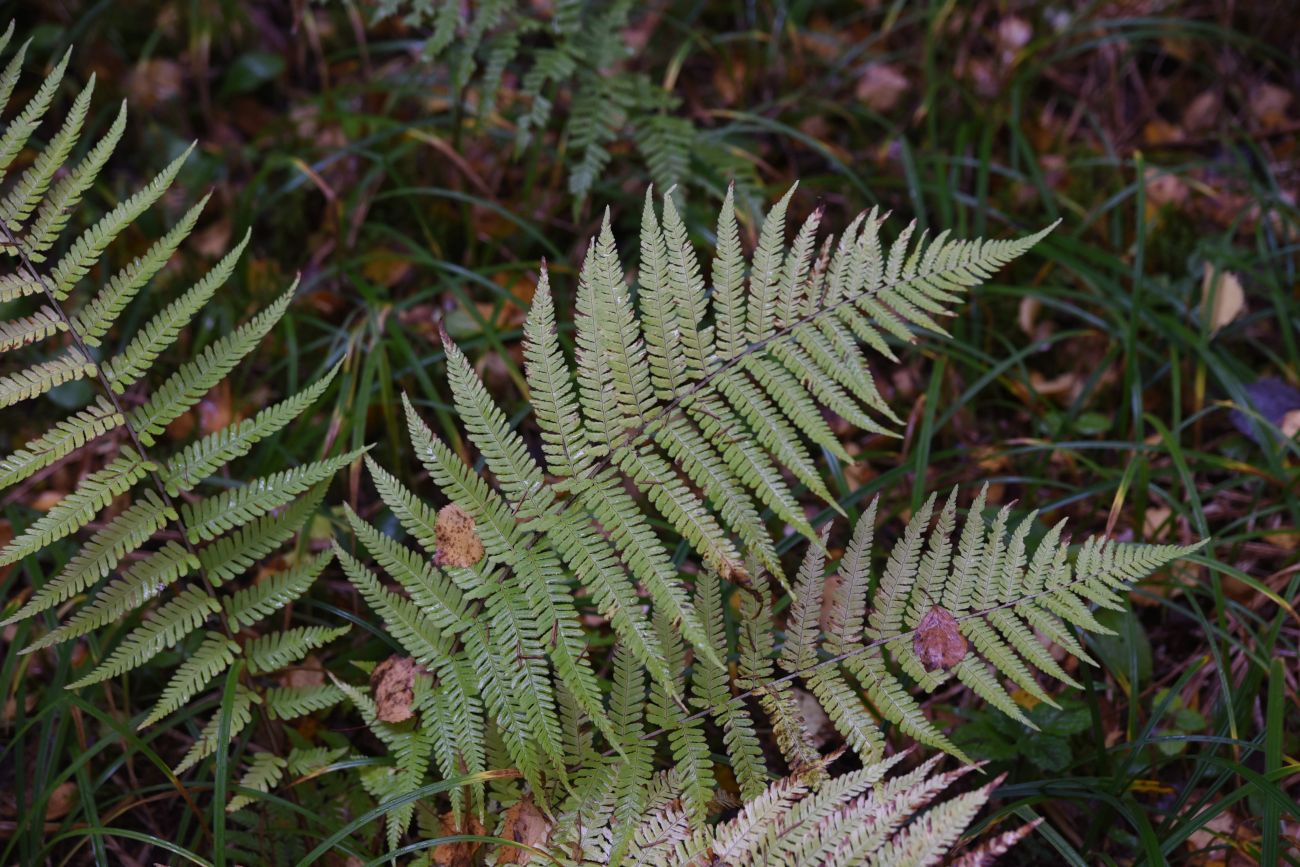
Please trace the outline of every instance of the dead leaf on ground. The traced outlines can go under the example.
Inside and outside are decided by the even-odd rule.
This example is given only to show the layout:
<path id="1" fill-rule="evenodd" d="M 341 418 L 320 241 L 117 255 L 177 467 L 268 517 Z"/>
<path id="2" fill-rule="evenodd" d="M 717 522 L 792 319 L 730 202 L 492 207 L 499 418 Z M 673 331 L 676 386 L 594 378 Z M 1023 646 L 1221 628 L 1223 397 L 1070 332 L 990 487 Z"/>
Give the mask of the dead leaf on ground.
<path id="1" fill-rule="evenodd" d="M 950 612 L 941 606 L 934 606 L 921 619 L 914 637 L 914 649 L 927 671 L 952 668 L 964 658 L 968 650 L 967 640 L 960 630 L 958 622 Z"/>
<path id="2" fill-rule="evenodd" d="M 1023 333 L 1032 338 L 1035 334 L 1035 327 L 1042 305 L 1038 298 L 1031 296 L 1025 296 L 1020 300 L 1018 312 L 1018 324 Z"/>
<path id="3" fill-rule="evenodd" d="M 820 749 L 833 742 L 839 737 L 834 725 L 816 697 L 799 687 L 793 687 L 792 692 L 800 712 L 804 719 L 804 729 L 811 744 Z"/>
<path id="4" fill-rule="evenodd" d="M 1189 189 L 1186 183 L 1177 175 L 1149 166 L 1145 171 L 1146 193 L 1147 202 L 1154 208 L 1159 208 L 1169 205 L 1177 207 L 1185 204 L 1189 196 Z"/>
<path id="5" fill-rule="evenodd" d="M 501 837 L 535 848 L 543 848 L 548 843 L 552 824 L 534 803 L 531 795 L 527 795 L 507 810 L 504 819 L 501 832 Z M 496 864 L 524 864 L 532 861 L 532 853 L 520 848 L 501 846 Z"/>
<path id="6" fill-rule="evenodd" d="M 439 844 L 432 851 L 433 863 L 439 867 L 471 867 L 475 861 L 475 855 L 483 844 L 479 841 L 470 840 Z M 483 835 L 487 829 L 472 815 L 468 816 L 465 825 L 459 826 L 455 823 L 453 814 L 449 811 L 439 817 L 442 835 L 464 834 Z"/>
<path id="7" fill-rule="evenodd" d="M 454 503 L 446 505 L 439 511 L 435 528 L 436 546 L 435 565 L 442 566 L 469 567 L 475 565 L 483 558 L 485 551 L 481 540 L 476 531 L 474 519 L 462 508 Z"/>
<path id="8" fill-rule="evenodd" d="M 313 654 L 309 654 L 296 666 L 281 673 L 278 679 L 280 686 L 290 688 L 298 688 L 324 685 L 325 681 L 325 672 L 319 657 Z"/>
<path id="9" fill-rule="evenodd" d="M 31 504 L 31 508 L 39 512 L 47 512 L 60 502 L 65 496 L 64 492 L 53 490 L 46 490 L 37 495 L 33 500 Z"/>
<path id="10" fill-rule="evenodd" d="M 890 64 L 876 63 L 868 66 L 859 79 L 856 88 L 856 95 L 871 110 L 879 112 L 887 112 L 896 106 L 909 87 L 909 81 L 898 66 Z"/>
<path id="11" fill-rule="evenodd" d="M 1207 90 L 1193 99 L 1183 111 L 1181 122 L 1184 129 L 1188 131 L 1202 131 L 1213 127 L 1217 121 L 1221 107 L 1221 101 L 1218 94 L 1215 90 Z"/>
<path id="12" fill-rule="evenodd" d="M 1030 371 L 1030 383 L 1038 395 L 1046 397 L 1056 397 L 1064 403 L 1070 403 L 1081 393 L 1083 386 L 1083 379 L 1078 373 L 1071 371 L 1066 372 L 1049 379 L 1037 371 Z"/>
<path id="13" fill-rule="evenodd" d="M 1281 423 L 1279 427 L 1284 435 L 1289 438 L 1294 438 L 1300 435 L 1300 409 L 1296 409 L 1288 412 L 1284 415 Z"/>
<path id="14" fill-rule="evenodd" d="M 1266 82 L 1255 85 L 1249 96 L 1249 106 L 1251 114 L 1261 129 L 1270 130 L 1282 127 L 1288 122 L 1287 111 L 1294 97 L 1289 89 Z"/>
<path id="15" fill-rule="evenodd" d="M 63 818 L 70 813 L 77 801 L 77 785 L 71 781 L 67 781 L 58 785 L 51 794 L 46 806 L 45 815 L 46 822 Z"/>
<path id="16" fill-rule="evenodd" d="M 135 66 L 128 78 L 127 89 L 131 106 L 148 111 L 165 102 L 171 101 L 181 95 L 183 88 L 183 67 L 175 61 L 163 58 L 155 58 L 142 61 Z"/>
<path id="17" fill-rule="evenodd" d="M 397 723 L 410 719 L 414 714 L 412 709 L 414 680 L 416 675 L 425 672 L 411 656 L 392 656 L 378 665 L 371 674 L 370 682 L 372 693 L 376 706 L 376 715 L 382 722 Z"/>
<path id="18" fill-rule="evenodd" d="M 1016 53 L 1032 39 L 1033 33 L 1033 27 L 1026 19 L 1012 15 L 1003 18 L 999 21 L 996 32 L 996 40 L 999 47 L 1002 51 L 1002 60 L 1004 64 L 1010 64 Z"/>
<path id="19" fill-rule="evenodd" d="M 1231 271 L 1219 271 L 1207 262 L 1205 266 L 1202 286 L 1203 316 L 1207 316 L 1211 334 L 1216 333 L 1225 326 L 1246 312 L 1244 291 L 1240 279 Z"/>

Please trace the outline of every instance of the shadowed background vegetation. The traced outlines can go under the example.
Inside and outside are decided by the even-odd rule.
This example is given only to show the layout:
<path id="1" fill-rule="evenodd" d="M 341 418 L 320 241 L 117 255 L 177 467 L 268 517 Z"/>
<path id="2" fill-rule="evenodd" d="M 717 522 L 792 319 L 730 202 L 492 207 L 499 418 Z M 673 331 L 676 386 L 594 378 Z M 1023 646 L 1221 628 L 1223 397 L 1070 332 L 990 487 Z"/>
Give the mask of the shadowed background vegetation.
<path id="1" fill-rule="evenodd" d="M 283 431 L 263 453 L 278 466 L 372 443 L 377 460 L 413 480 L 417 468 L 403 442 L 399 395 L 405 390 L 446 441 L 465 451 L 445 383 L 439 325 L 464 348 L 496 396 L 523 411 L 520 334 L 540 263 L 547 260 L 562 321 L 568 321 L 581 256 L 607 205 L 622 238 L 633 238 L 646 184 L 672 185 L 694 237 L 710 242 L 719 200 L 732 181 L 751 246 L 762 207 L 798 177 L 793 219 L 823 205 L 832 231 L 872 204 L 960 236 L 1011 237 L 1062 219 L 1056 233 L 974 296 L 944 344 L 924 344 L 879 384 L 890 405 L 909 410 L 903 440 L 855 434 L 852 466 L 830 461 L 833 492 L 850 516 L 878 492 L 890 540 L 931 490 L 988 479 L 994 500 L 1034 503 L 1047 525 L 1068 516 L 1075 532 L 1181 544 L 1212 536 L 1204 552 L 1141 586 L 1129 612 L 1106 620 L 1119 636 L 1088 640 L 1103 669 L 1077 671 L 1087 690 L 1029 711 L 1043 731 L 1028 735 L 957 690 L 932 695 L 928 710 L 959 727 L 962 748 L 1008 774 L 987 824 L 1010 812 L 1048 820 L 1007 863 L 1234 864 L 1296 858 L 1296 784 L 1300 550 L 1300 247 L 1300 24 L 1285 3 L 1176 2 L 1040 3 L 648 3 L 607 24 L 595 64 L 549 84 L 550 116 L 522 142 L 521 119 L 535 110 L 525 49 L 493 77 L 494 28 L 469 75 L 463 44 L 431 52 L 432 18 L 355 3 L 169 1 L 17 4 L 13 16 L 34 39 L 25 86 L 74 43 L 69 88 L 96 75 L 97 99 L 86 126 L 93 140 L 127 98 L 133 124 L 88 205 L 104 212 L 197 140 L 175 196 L 132 228 L 141 250 L 203 192 L 215 192 L 197 232 L 160 281 L 182 287 L 252 227 L 250 253 L 189 336 L 200 346 L 271 301 L 301 272 L 298 300 L 258 356 L 178 422 L 177 436 L 216 429 L 344 363 L 321 416 Z M 1 635 L 0 863 L 78 863 L 92 856 L 85 829 L 107 824 L 135 829 L 137 838 L 105 837 L 113 862 L 166 860 L 158 841 L 202 841 L 208 830 L 160 770 L 188 748 L 196 723 L 126 737 L 119 694 L 56 692 L 84 645 L 21 658 L 12 635 Z M 335 570 L 299 608 L 326 623 L 345 617 L 362 626 L 313 663 L 340 672 L 381 644 L 365 606 Z M 0 529 L 69 489 L 80 469 L 70 464 L 15 491 L 0 506 Z M 325 798 L 367 804 L 339 778 L 321 778 L 284 795 L 310 811 Z M 545 2 L 524 5 L 524 49 L 552 46 L 554 10 Z M 307 741 L 363 735 L 345 715 L 310 721 L 292 735 Z M 363 515 L 378 511 L 357 471 L 334 488 Z M 6 416 L 4 452 L 50 421 Z M 622 108 L 593 118 L 583 103 L 592 87 Z M 24 579 L 18 567 L 0 576 L 8 593 Z M 336 527 L 320 519 L 314 535 L 322 547 Z"/>

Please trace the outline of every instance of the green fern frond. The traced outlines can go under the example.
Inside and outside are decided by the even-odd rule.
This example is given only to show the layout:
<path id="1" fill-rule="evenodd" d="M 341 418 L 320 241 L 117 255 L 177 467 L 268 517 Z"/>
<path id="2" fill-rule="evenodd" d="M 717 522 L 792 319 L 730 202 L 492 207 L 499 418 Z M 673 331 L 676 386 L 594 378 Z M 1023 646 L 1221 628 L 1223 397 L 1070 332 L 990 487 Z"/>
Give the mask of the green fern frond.
<path id="1" fill-rule="evenodd" d="M 331 560 L 331 555 L 327 553 L 306 560 L 289 569 L 273 573 L 256 584 L 237 591 L 222 600 L 227 618 L 240 627 L 248 627 L 291 603 L 307 590 Z"/>
<path id="2" fill-rule="evenodd" d="M 279 782 L 287 767 L 287 759 L 270 752 L 260 752 L 255 754 L 250 761 L 248 769 L 238 782 L 241 787 L 267 793 Z M 229 812 L 235 812 L 254 802 L 254 797 L 246 795 L 235 795 L 225 809 Z"/>
<path id="3" fill-rule="evenodd" d="M 107 659 L 92 672 L 69 685 L 68 689 L 78 689 L 119 675 L 138 667 L 162 650 L 175 644 L 182 638 L 198 627 L 210 616 L 220 611 L 220 605 L 200 588 L 190 587 L 155 611 L 149 619 L 130 633 Z"/>
<path id="4" fill-rule="evenodd" d="M 182 707 L 214 678 L 234 663 L 235 656 L 241 652 L 240 647 L 223 634 L 209 631 L 198 649 L 185 660 L 172 676 L 158 701 L 138 727 L 142 729 L 159 721 Z"/>
<path id="5" fill-rule="evenodd" d="M 327 644 L 347 632 L 350 627 L 344 626 L 333 628 L 318 626 L 307 626 L 263 635 L 244 645 L 243 652 L 248 661 L 249 669 L 252 674 L 274 672 L 305 657 L 311 651 Z"/>
<path id="6" fill-rule="evenodd" d="M 256 479 L 241 487 L 181 506 L 182 517 L 190 542 L 211 541 L 234 529 L 245 525 L 285 505 L 317 484 L 332 477 L 340 468 L 350 463 L 366 451 L 362 448 L 333 458 L 325 459 Z"/>
<path id="7" fill-rule="evenodd" d="M 293 687 L 278 687 L 270 689 L 264 694 L 264 709 L 274 718 L 283 720 L 294 719 L 312 713 L 330 708 L 344 700 L 345 694 L 337 685 L 327 683 L 323 684 Z"/>
<path id="8" fill-rule="evenodd" d="M 95 667 L 73 676 L 70 689 L 100 683 L 143 667 L 158 670 L 161 651 L 176 646 L 181 660 L 140 725 L 149 725 L 187 706 L 211 681 L 245 655 L 251 665 L 238 686 L 228 727 L 233 738 L 245 728 L 265 686 L 257 680 L 341 633 L 321 626 L 290 628 L 239 644 L 238 632 L 304 594 L 328 558 L 307 559 L 261 583 L 220 591 L 296 535 L 317 509 L 333 472 L 355 456 L 328 458 L 240 486 L 237 473 L 219 482 L 237 487 L 220 495 L 202 487 L 218 472 L 303 414 L 328 389 L 331 376 L 251 418 L 181 446 L 170 458 L 150 453 L 164 427 L 187 411 L 250 354 L 283 314 L 293 294 L 291 290 L 258 315 L 179 364 L 168 378 L 158 376 L 161 361 L 177 351 L 184 330 L 234 272 L 247 238 L 172 303 L 155 303 L 147 289 L 198 223 L 207 197 L 192 207 L 161 238 L 113 272 L 109 264 L 138 220 L 167 194 L 190 150 L 173 160 L 144 187 L 123 198 L 75 237 L 65 237 L 69 223 L 86 223 L 80 200 L 98 181 L 126 127 L 124 104 L 99 140 L 84 148 L 81 136 L 90 116 L 94 79 L 83 88 L 39 152 L 28 143 L 54 104 L 70 54 L 63 57 L 0 134 L 0 179 L 23 153 L 22 175 L 10 180 L 0 201 L 0 249 L 7 264 L 0 276 L 0 299 L 11 318 L 0 323 L 0 347 L 7 364 L 0 381 L 0 405 L 19 431 L 19 415 L 10 408 L 75 380 L 88 380 L 95 396 L 0 460 L 0 489 L 31 482 L 66 460 L 86 467 L 71 490 L 43 514 L 32 516 L 0 553 L 1 566 L 50 554 L 56 543 L 84 533 L 65 560 L 29 570 L 45 577 L 7 622 L 33 618 L 76 601 L 62 622 L 36 634 L 26 653 L 103 631 L 92 644 Z M 217 714 L 179 765 L 180 773 L 214 752 L 222 720 Z M 0 104 L 15 89 L 26 51 L 25 44 L 0 72 Z M 248 786 L 269 785 L 276 760 L 259 758 Z M 128 388 L 143 401 L 127 410 L 119 398 Z M 193 492 L 182 509 L 170 498 Z M 72 153 L 85 150 L 79 164 L 67 164 Z M 51 393 L 62 405 L 74 392 Z M 319 698 L 299 701 L 301 706 L 323 706 Z"/>

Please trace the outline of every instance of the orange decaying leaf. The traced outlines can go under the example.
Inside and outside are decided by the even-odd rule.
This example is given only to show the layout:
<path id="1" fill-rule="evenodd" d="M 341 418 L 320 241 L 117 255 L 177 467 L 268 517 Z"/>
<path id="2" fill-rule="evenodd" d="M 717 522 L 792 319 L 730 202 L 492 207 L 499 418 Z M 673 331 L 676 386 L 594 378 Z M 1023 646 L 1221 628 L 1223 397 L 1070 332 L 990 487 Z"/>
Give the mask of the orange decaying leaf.
<path id="1" fill-rule="evenodd" d="M 963 659 L 967 651 L 967 641 L 960 631 L 958 622 L 952 614 L 941 606 L 934 606 L 921 620 L 914 637 L 914 650 L 924 666 L 929 671 L 951 668 Z"/>
<path id="2" fill-rule="evenodd" d="M 481 540 L 476 532 L 474 520 L 464 509 L 454 503 L 446 505 L 439 511 L 435 531 L 437 549 L 435 557 L 435 564 L 441 566 L 469 567 L 477 563 L 483 558 L 485 551 Z"/>

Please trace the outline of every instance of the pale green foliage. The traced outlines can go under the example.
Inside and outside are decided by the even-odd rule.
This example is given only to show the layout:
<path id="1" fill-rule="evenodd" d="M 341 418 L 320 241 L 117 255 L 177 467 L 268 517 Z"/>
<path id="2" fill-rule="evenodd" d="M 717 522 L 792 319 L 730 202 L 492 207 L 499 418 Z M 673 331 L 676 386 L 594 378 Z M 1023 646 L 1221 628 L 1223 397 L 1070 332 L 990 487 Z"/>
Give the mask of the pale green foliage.
<path id="1" fill-rule="evenodd" d="M 193 206 L 166 236 L 113 273 L 107 252 L 136 219 L 165 196 L 185 157 L 91 224 L 78 207 L 122 135 L 126 108 L 78 164 L 68 165 L 87 115 L 94 81 L 79 93 L 65 121 L 39 152 L 32 140 L 61 86 L 66 56 L 0 135 L 0 179 L 25 165 L 0 203 L 0 246 L 6 266 L 0 277 L 0 408 L 38 398 L 73 380 L 93 379 L 101 394 L 0 461 L 0 487 L 14 487 L 71 458 L 96 467 L 51 509 L 31 520 L 0 553 L 0 566 L 57 552 L 51 546 L 88 534 L 49 572 L 29 596 L 21 595 L 8 607 L 4 624 L 38 618 L 26 633 L 29 652 L 102 630 L 102 656 L 72 678 L 71 689 L 100 683 L 145 666 L 158 667 L 158 654 L 177 645 L 187 650 L 141 728 L 182 709 L 242 656 L 253 676 L 276 673 L 342 632 L 317 626 L 291 628 L 247 640 L 242 634 L 303 595 L 331 557 L 286 554 L 288 567 L 239 584 L 261 561 L 295 536 L 316 510 L 330 476 L 357 454 L 320 460 L 241 484 L 230 463 L 299 417 L 323 394 L 330 377 L 250 418 L 176 447 L 156 441 L 167 424 L 187 412 L 253 350 L 282 316 L 292 296 L 292 290 L 230 334 L 216 338 L 178 366 L 170 364 L 183 331 L 231 276 L 248 237 L 170 305 L 152 305 L 145 290 L 197 224 L 203 203 Z M 333 687 L 289 695 L 287 689 L 271 689 L 265 700 L 272 715 L 282 718 L 317 710 L 343 698 Z M 230 729 L 232 736 L 248 725 L 266 687 L 250 677 L 238 686 Z M 263 791 L 277 780 L 286 762 L 270 754 L 257 755 L 242 784 Z M 213 716 L 177 772 L 215 751 L 220 716 Z M 14 88 L 26 45 L 0 77 L 0 112 Z M 4 430 L 18 430 L 18 408 L 6 408 Z M 133 304 L 141 323 L 128 331 L 124 314 Z M 134 409 L 125 409 L 118 397 L 130 388 Z M 52 610 L 67 607 L 66 619 L 56 623 Z"/>
<path id="2" fill-rule="evenodd" d="M 405 404 L 414 451 L 443 495 L 473 518 L 484 556 L 470 565 L 445 563 L 435 510 L 372 461 L 368 465 L 380 495 L 422 554 L 347 512 L 358 542 L 405 593 L 393 592 L 353 554 L 337 551 L 346 572 L 397 642 L 433 675 L 422 695 L 446 692 L 445 705 L 425 699 L 414 722 L 379 734 L 397 755 L 418 755 L 397 734 L 429 738 L 442 776 L 503 764 L 518 768 L 530 798 L 557 817 L 551 843 L 599 863 L 620 863 L 632 855 L 682 864 L 722 847 L 726 864 L 781 854 L 773 863 L 929 862 L 949 848 L 988 794 L 986 789 L 912 816 L 954 778 L 921 771 L 896 783 L 898 794 L 847 804 L 802 797 L 809 788 L 835 789 L 804 718 L 797 681 L 869 766 L 884 756 L 886 727 L 960 756 L 911 693 L 954 677 L 1007 713 L 1020 717 L 1003 679 L 1046 701 L 1038 676 L 1070 681 L 1037 634 L 1086 659 L 1070 629 L 1100 630 L 1087 603 L 1112 604 L 1131 583 L 1189 549 L 1085 543 L 1072 567 L 1057 527 L 1029 552 L 1030 516 L 1007 535 L 1008 509 L 986 526 L 981 493 L 954 548 L 955 496 L 935 516 L 933 499 L 912 518 L 881 573 L 873 569 L 874 502 L 855 528 L 832 589 L 825 589 L 827 535 L 810 527 L 789 476 L 832 505 L 816 466 L 814 447 L 849 460 L 824 414 L 828 410 L 866 430 L 891 434 L 898 421 L 875 387 L 863 345 L 893 359 L 892 344 L 923 328 L 935 333 L 962 293 L 1037 241 L 912 240 L 910 228 L 885 244 L 876 212 L 858 217 L 838 244 L 817 244 L 818 211 L 785 243 L 788 194 L 767 215 L 752 260 L 744 259 L 731 196 L 722 205 L 711 295 L 673 200 L 645 201 L 636 292 L 624 276 L 608 218 L 588 248 L 577 285 L 573 367 L 560 344 L 548 276 L 543 269 L 525 328 L 525 374 L 542 444 L 537 458 L 488 393 L 463 353 L 443 335 L 455 411 L 487 469 L 477 474 Z M 928 671 L 911 646 L 919 623 L 936 604 L 952 611 L 971 647 L 949 670 Z M 778 648 L 767 572 L 786 585 L 766 513 L 810 539 Z M 607 622 L 618 643 L 607 688 L 597 681 L 574 599 Z M 719 797 L 714 763 L 723 754 L 749 806 L 736 823 L 711 828 Z M 693 589 L 666 546 L 660 525 L 684 541 L 699 564 Z M 400 770 L 365 783 L 382 801 L 419 784 Z M 782 769 L 765 756 L 757 732 L 771 730 L 793 780 L 770 786 Z M 492 795 L 508 803 L 525 795 L 517 784 L 497 782 Z M 810 837 L 778 830 L 807 813 Z M 388 832 L 407 827 L 409 814 L 394 814 Z M 357 691 L 353 700 L 368 714 L 368 698 Z"/>

